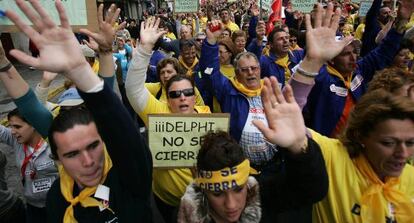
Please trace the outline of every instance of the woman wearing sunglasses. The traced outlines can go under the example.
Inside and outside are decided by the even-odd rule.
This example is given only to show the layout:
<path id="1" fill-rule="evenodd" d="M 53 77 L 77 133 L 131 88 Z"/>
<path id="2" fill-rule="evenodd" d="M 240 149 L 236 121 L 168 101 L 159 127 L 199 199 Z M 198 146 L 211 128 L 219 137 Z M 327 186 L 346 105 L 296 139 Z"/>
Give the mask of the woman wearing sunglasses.
<path id="1" fill-rule="evenodd" d="M 141 41 L 135 52 L 129 68 L 126 83 L 126 87 L 127 95 L 133 108 L 139 115 L 146 125 L 148 125 L 148 114 L 165 113 L 179 113 L 183 114 L 202 113 L 210 113 L 209 107 L 205 106 L 195 106 L 195 93 L 193 81 L 183 74 L 178 74 L 170 78 L 165 84 L 166 96 L 166 102 L 156 99 L 145 86 L 146 73 L 154 45 L 157 41 L 166 31 L 158 31 L 159 19 L 151 18 L 141 24 Z M 180 200 L 185 191 L 186 186 L 193 180 L 190 169 L 171 169 L 167 170 L 153 169 L 153 191 L 157 206 L 166 222 L 175 222 Z"/>
<path id="2" fill-rule="evenodd" d="M 156 69 L 157 76 L 160 82 L 152 83 L 145 83 L 145 88 L 153 95 L 159 100 L 163 102 L 167 102 L 167 92 L 165 87 L 168 80 L 179 73 L 182 73 L 181 68 L 177 59 L 173 57 L 169 58 L 166 58 L 162 60 L 157 64 Z M 194 88 L 195 94 L 196 105 L 200 105 L 203 106 L 204 104 L 203 98 L 201 97 L 200 93 L 197 88 Z"/>

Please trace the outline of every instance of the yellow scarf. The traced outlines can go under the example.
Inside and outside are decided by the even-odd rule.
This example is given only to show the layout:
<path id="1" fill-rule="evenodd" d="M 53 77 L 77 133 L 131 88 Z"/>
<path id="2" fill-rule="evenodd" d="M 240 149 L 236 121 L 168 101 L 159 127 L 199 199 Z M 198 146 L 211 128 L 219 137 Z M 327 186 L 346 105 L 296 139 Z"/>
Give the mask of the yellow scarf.
<path id="1" fill-rule="evenodd" d="M 334 68 L 332 66 L 328 65 L 327 66 L 327 71 L 331 74 L 335 76 L 336 76 L 342 80 L 345 86 L 349 89 L 350 89 L 350 85 L 352 78 L 352 74 L 351 74 L 347 76 L 347 78 L 346 82 L 342 74 Z"/>
<path id="2" fill-rule="evenodd" d="M 291 75 L 291 72 L 288 66 L 289 66 L 290 63 L 288 54 L 281 58 L 279 58 L 274 62 L 278 65 L 284 68 L 285 72 L 285 82 L 288 83 L 286 82 L 290 79 Z"/>
<path id="3" fill-rule="evenodd" d="M 289 54 L 286 54 L 285 56 L 281 58 L 277 58 L 274 63 L 284 68 L 285 73 L 284 74 L 285 78 L 285 82 L 287 83 L 291 76 L 291 72 L 288 66 L 289 66 L 290 63 L 289 58 Z M 263 55 L 268 56 L 270 56 L 270 50 L 265 50 L 267 51 L 263 51 Z"/>
<path id="4" fill-rule="evenodd" d="M 73 208 L 76 204 L 80 202 L 83 207 L 88 207 L 101 206 L 102 204 L 89 195 L 93 195 L 96 191 L 98 184 L 94 187 L 87 187 L 83 189 L 77 197 L 73 198 L 73 190 L 74 182 L 73 178 L 68 175 L 64 169 L 62 165 L 58 165 L 58 169 L 60 177 L 60 188 L 63 196 L 70 204 L 66 209 L 64 216 L 63 223 L 73 223 L 77 222 L 74 216 L 74 212 Z M 107 151 L 105 146 L 104 149 L 104 164 L 103 175 L 100 184 L 104 182 L 108 173 L 112 166 L 112 162 L 110 157 Z"/>
<path id="5" fill-rule="evenodd" d="M 197 57 L 194 60 L 193 64 L 191 66 L 187 66 L 183 59 L 182 60 L 182 56 L 179 56 L 179 61 L 182 66 L 187 70 L 186 75 L 191 77 L 193 72 L 194 67 L 198 64 L 199 61 Z"/>
<path id="6" fill-rule="evenodd" d="M 262 80 L 260 81 L 260 85 L 261 85 L 259 89 L 253 90 L 247 88 L 242 84 L 239 82 L 238 81 L 236 77 L 230 79 L 231 82 L 236 89 L 243 94 L 249 97 L 251 97 L 260 96 L 262 88 L 263 88 L 264 81 Z"/>
<path id="7" fill-rule="evenodd" d="M 235 69 L 233 65 L 229 64 L 230 65 L 220 65 L 220 72 L 229 79 L 232 79 L 235 75 Z"/>
<path id="8" fill-rule="evenodd" d="M 385 222 L 386 213 L 383 211 L 388 209 L 388 204 L 381 198 L 383 197 L 395 207 L 395 215 L 397 222 L 411 222 L 414 218 L 414 205 L 406 195 L 397 189 L 399 182 L 399 178 L 393 177 L 386 178 L 385 184 L 380 180 L 368 162 L 364 155 L 360 155 L 354 159 L 354 162 L 359 171 L 372 183 L 367 190 L 363 192 L 361 199 L 361 214 L 362 222 L 367 223 Z"/>

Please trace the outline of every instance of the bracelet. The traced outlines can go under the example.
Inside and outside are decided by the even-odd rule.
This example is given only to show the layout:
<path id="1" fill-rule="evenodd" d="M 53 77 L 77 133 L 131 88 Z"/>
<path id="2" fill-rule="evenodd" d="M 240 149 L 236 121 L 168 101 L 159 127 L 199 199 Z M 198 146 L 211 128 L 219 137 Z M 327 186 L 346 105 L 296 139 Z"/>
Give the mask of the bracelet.
<path id="1" fill-rule="evenodd" d="M 0 72 L 5 72 L 9 70 L 12 66 L 12 65 L 9 61 L 9 63 L 0 68 Z"/>
<path id="2" fill-rule="evenodd" d="M 297 72 L 298 73 L 304 76 L 314 78 L 320 73 L 314 73 L 303 70 L 300 66 L 301 65 L 297 66 L 296 70 Z"/>

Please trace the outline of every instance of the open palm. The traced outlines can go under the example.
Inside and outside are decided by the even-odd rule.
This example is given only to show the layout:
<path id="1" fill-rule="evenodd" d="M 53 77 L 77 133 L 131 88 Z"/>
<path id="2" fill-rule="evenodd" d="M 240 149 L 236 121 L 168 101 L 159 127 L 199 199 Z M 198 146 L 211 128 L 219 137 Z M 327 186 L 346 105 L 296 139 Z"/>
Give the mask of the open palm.
<path id="1" fill-rule="evenodd" d="M 323 63 L 332 59 L 340 53 L 343 49 L 352 39 L 352 37 L 347 37 L 341 40 L 335 40 L 336 32 L 338 27 L 340 14 L 340 10 L 338 9 L 333 13 L 333 5 L 329 3 L 325 14 L 323 14 L 323 7 L 319 4 L 317 9 L 313 26 L 312 26 L 309 15 L 306 15 L 306 25 L 307 29 L 306 36 L 306 45 L 307 49 L 306 56 L 310 58 L 319 60 L 323 65 Z"/>
<path id="2" fill-rule="evenodd" d="M 16 0 L 17 4 L 33 24 L 33 28 L 24 23 L 20 17 L 15 13 L 9 10 L 6 11 L 6 16 L 33 41 L 39 50 L 40 56 L 37 58 L 30 56 L 19 50 L 14 49 L 9 53 L 21 62 L 29 65 L 41 70 L 46 70 L 58 73 L 66 73 L 68 70 L 73 69 L 85 63 L 80 47 L 72 47 L 78 45 L 79 45 L 72 31 L 66 14 L 60 1 L 56 1 L 56 7 L 59 12 L 61 27 L 57 26 L 51 19 L 37 0 L 32 2 L 31 3 L 35 11 L 28 6 L 23 0 Z"/>
<path id="3" fill-rule="evenodd" d="M 303 118 L 299 107 L 295 100 L 291 89 L 289 85 L 286 86 L 285 96 L 283 95 L 280 89 L 276 77 L 271 77 L 270 79 L 266 78 L 264 80 L 264 86 L 262 90 L 262 100 L 268 124 L 266 127 L 264 123 L 258 120 L 254 120 L 253 122 L 263 134 L 269 142 L 273 143 L 285 148 L 296 150 L 299 143 L 299 149 L 306 136 L 305 133 L 306 132 Z"/>

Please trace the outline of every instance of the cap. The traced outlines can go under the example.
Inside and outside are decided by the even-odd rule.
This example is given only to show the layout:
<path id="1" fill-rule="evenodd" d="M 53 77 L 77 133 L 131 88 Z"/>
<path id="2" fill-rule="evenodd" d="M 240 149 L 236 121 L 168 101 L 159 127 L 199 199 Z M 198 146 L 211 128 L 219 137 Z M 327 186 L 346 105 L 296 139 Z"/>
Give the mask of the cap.
<path id="1" fill-rule="evenodd" d="M 62 93 L 59 98 L 58 101 L 59 106 L 76 106 L 81 104 L 84 102 L 83 100 L 78 93 L 77 89 L 72 87 Z"/>

